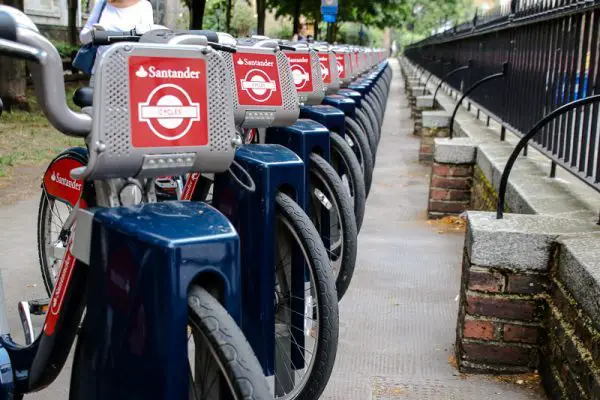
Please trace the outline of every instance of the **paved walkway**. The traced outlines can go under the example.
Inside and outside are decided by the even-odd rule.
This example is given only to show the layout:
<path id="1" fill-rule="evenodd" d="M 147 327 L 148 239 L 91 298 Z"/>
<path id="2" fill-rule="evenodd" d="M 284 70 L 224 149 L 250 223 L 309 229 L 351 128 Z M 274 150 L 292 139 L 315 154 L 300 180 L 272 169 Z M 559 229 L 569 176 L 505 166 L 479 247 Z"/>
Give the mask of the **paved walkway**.
<path id="1" fill-rule="evenodd" d="M 375 172 L 375 179 L 359 241 L 359 259 L 352 286 L 341 304 L 340 345 L 333 377 L 323 400 L 464 399 L 536 399 L 541 398 L 519 386 L 501 383 L 484 377 L 460 377 L 449 363 L 455 335 L 460 259 L 463 234 L 448 232 L 442 227 L 427 223 L 425 216 L 429 169 L 417 163 L 418 140 L 410 134 L 412 125 L 404 96 L 398 64 L 394 62 L 394 79 Z M 11 328 L 19 342 L 23 342 L 16 306 L 19 300 L 43 297 L 44 291 L 41 282 L 35 240 L 38 199 L 34 198 L 0 209 L 0 224 L 3 233 L 0 242 L 1 267 L 4 279 Z M 29 399 L 59 400 L 67 399 L 71 363 L 67 362 L 65 369 L 56 381 L 45 391 L 25 397 Z"/>
<path id="2" fill-rule="evenodd" d="M 451 365 L 458 305 L 456 298 L 458 294 L 462 248 L 464 233 L 425 221 L 430 169 L 417 162 L 419 140 L 412 135 L 412 123 L 398 64 L 393 60 L 394 76 L 376 164 L 373 188 L 367 203 L 366 218 L 359 237 L 359 257 L 351 287 L 340 305 L 340 342 L 335 370 L 324 399 L 333 400 L 452 399 L 535 399 L 544 398 L 523 387 L 482 376 L 460 376 Z"/>

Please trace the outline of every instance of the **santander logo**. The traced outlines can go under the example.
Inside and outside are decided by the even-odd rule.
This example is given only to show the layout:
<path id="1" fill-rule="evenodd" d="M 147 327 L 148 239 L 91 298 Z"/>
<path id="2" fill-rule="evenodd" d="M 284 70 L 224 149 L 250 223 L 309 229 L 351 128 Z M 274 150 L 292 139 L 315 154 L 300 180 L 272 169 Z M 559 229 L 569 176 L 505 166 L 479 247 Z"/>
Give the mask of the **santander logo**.
<path id="1" fill-rule="evenodd" d="M 51 180 L 61 185 L 80 192 L 82 184 L 68 178 L 62 177 L 59 173 L 55 172 L 53 172 L 51 176 Z"/>
<path id="2" fill-rule="evenodd" d="M 164 69 L 159 69 L 154 66 L 149 66 L 147 70 L 142 64 L 139 69 L 134 74 L 139 78 L 159 78 L 182 79 L 198 79 L 200 76 L 200 72 L 191 70 L 189 66 L 184 70 Z"/>
<path id="3" fill-rule="evenodd" d="M 274 66 L 274 62 L 266 60 L 249 60 L 246 58 L 239 58 L 237 62 L 238 65 L 244 65 L 254 67 L 272 67 Z"/>

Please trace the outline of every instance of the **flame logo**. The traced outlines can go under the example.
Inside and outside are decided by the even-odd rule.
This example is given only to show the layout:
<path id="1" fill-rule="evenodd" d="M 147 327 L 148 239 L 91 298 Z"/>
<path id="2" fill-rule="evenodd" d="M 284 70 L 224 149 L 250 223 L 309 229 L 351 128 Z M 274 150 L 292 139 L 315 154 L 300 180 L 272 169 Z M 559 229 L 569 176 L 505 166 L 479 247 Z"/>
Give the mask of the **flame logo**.
<path id="1" fill-rule="evenodd" d="M 51 176 L 51 180 L 54 181 L 56 181 L 56 174 L 54 171 Z"/>
<path id="2" fill-rule="evenodd" d="M 139 66 L 141 67 L 135 73 L 137 77 L 144 78 L 148 76 L 148 73 L 143 66 Z"/>
<path id="3" fill-rule="evenodd" d="M 243 65 L 245 64 L 243 60 L 240 58 L 239 60 L 238 58 L 237 64 L 239 65 Z"/>

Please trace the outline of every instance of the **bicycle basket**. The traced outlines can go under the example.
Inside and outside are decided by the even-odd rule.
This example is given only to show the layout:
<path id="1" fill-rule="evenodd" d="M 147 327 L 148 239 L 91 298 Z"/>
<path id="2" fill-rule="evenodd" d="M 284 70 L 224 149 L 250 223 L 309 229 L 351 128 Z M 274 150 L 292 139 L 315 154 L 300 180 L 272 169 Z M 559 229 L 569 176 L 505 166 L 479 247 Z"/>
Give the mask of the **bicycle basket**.
<path id="1" fill-rule="evenodd" d="M 341 84 L 336 59 L 336 55 L 331 51 L 318 51 L 317 53 L 319 58 L 322 75 L 323 82 L 326 88 L 326 94 L 335 94 L 340 88 Z"/>
<path id="2" fill-rule="evenodd" d="M 235 53 L 222 53 L 229 75 L 228 85 L 232 88 L 233 106 L 235 125 L 244 128 L 258 128 L 291 126 L 299 118 L 299 100 L 290 71 L 289 63 L 286 56 L 281 52 L 268 48 L 248 47 L 238 46 Z"/>
<path id="3" fill-rule="evenodd" d="M 318 105 L 323 101 L 325 94 L 325 89 L 320 68 L 319 57 L 315 51 L 307 48 L 297 48 L 296 51 L 287 51 L 283 52 L 287 55 L 290 65 L 292 74 L 300 102 L 307 105 Z"/>
<path id="4" fill-rule="evenodd" d="M 351 83 L 353 79 L 350 58 L 350 53 L 346 50 L 339 49 L 335 50 L 335 54 L 337 65 L 338 72 L 342 87 L 348 87 Z"/>
<path id="5" fill-rule="evenodd" d="M 234 154 L 232 139 L 236 136 L 231 101 L 231 93 L 224 61 L 219 53 L 205 46 L 180 46 L 146 43 L 120 43 L 110 47 L 99 62 L 95 75 L 95 82 L 92 132 L 87 138 L 90 156 L 87 167 L 73 171 L 72 175 L 80 179 L 92 180 L 135 177 L 141 178 L 183 174 L 194 171 L 219 173 L 227 170 L 232 162 Z"/>

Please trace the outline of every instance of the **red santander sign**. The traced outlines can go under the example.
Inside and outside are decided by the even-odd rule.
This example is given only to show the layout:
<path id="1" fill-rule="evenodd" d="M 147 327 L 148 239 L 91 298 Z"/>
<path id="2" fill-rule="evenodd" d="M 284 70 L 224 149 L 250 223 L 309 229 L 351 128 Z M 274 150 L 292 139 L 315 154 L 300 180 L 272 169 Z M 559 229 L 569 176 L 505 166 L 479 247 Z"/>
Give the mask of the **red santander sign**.
<path id="1" fill-rule="evenodd" d="M 338 70 L 339 77 L 342 79 L 345 79 L 347 74 L 346 69 L 346 65 L 345 54 L 341 53 L 340 54 L 336 54 L 336 59 Z"/>
<path id="2" fill-rule="evenodd" d="M 313 92 L 313 87 L 312 68 L 310 54 L 306 53 L 286 52 L 290 65 L 294 82 L 298 92 Z"/>
<path id="3" fill-rule="evenodd" d="M 238 52 L 232 55 L 233 61 L 238 99 L 239 105 L 250 106 L 282 106 L 283 102 L 280 87 L 280 82 L 276 56 L 272 54 L 262 54 Z"/>
<path id="4" fill-rule="evenodd" d="M 202 146 L 208 145 L 207 87 L 206 63 L 203 59 L 132 56 L 129 61 L 130 102 L 131 106 L 132 146 L 136 148 Z"/>
<path id="5" fill-rule="evenodd" d="M 321 52 L 319 52 L 318 55 L 320 63 L 321 70 L 322 72 L 323 82 L 326 84 L 331 84 L 332 80 L 332 73 L 330 63 L 329 53 Z"/>

